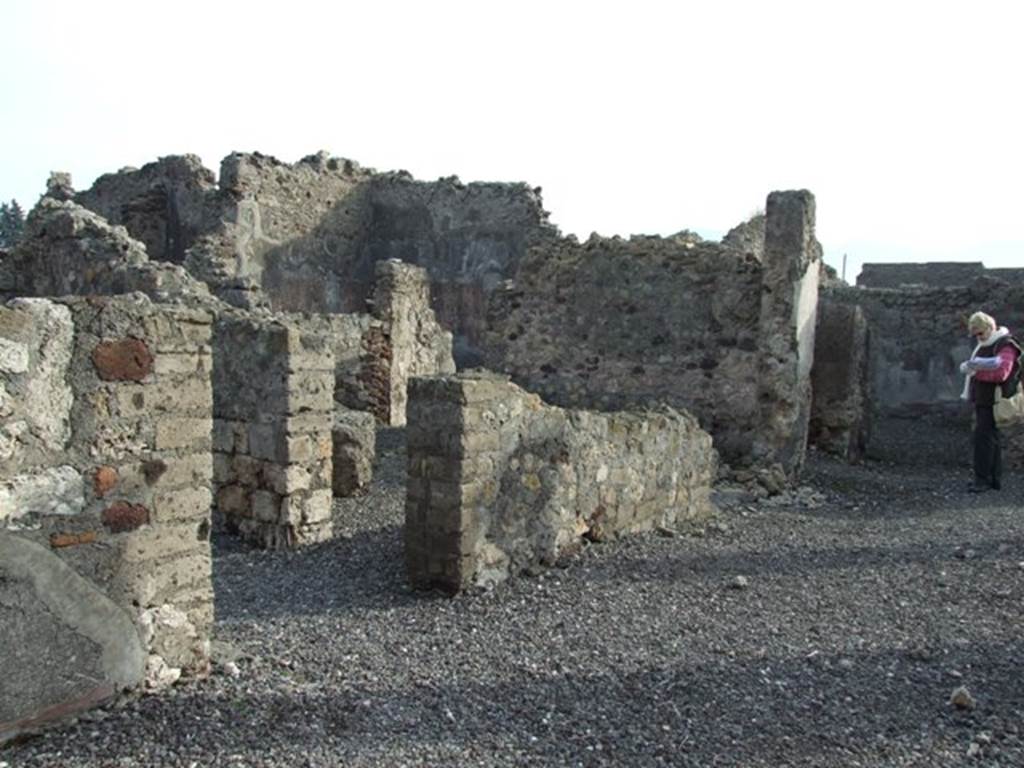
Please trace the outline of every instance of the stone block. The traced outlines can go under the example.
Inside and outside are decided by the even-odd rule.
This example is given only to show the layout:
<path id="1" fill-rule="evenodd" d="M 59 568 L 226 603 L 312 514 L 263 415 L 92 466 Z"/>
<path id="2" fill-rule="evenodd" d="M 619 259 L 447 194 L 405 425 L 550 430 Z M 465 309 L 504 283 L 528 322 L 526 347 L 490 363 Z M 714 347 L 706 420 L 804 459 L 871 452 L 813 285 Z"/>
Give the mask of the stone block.
<path id="1" fill-rule="evenodd" d="M 182 456 L 161 457 L 156 456 L 142 463 L 141 468 L 148 486 L 160 489 L 207 486 L 211 483 L 213 474 L 212 453 L 196 453 Z"/>
<path id="2" fill-rule="evenodd" d="M 258 490 L 251 494 L 252 515 L 257 521 L 275 523 L 280 520 L 281 502 L 281 497 L 277 494 L 270 491 L 262 490 Z"/>
<path id="3" fill-rule="evenodd" d="M 130 418 L 145 417 L 152 418 L 154 414 L 162 414 L 170 412 L 185 413 L 189 412 L 207 414 L 212 412 L 213 406 L 212 392 L 209 380 L 198 378 L 176 382 L 168 381 L 140 384 L 122 384 L 113 388 L 111 395 L 113 412 L 123 417 Z"/>
<path id="4" fill-rule="evenodd" d="M 332 483 L 334 495 L 340 497 L 349 496 L 368 487 L 372 477 L 376 446 L 376 420 L 371 413 L 345 410 L 336 414 L 332 438 L 333 452 L 332 473 Z"/>
<path id="5" fill-rule="evenodd" d="M 210 450 L 212 446 L 212 421 L 208 418 L 163 418 L 157 422 L 156 427 L 155 446 L 157 450 L 165 450 L 183 448 L 189 448 L 197 451 L 204 450 Z"/>
<path id="6" fill-rule="evenodd" d="M 230 518 L 237 518 L 251 515 L 251 489 L 240 485 L 227 485 L 218 489 L 216 496 L 216 506 L 221 513 Z"/>
<path id="7" fill-rule="evenodd" d="M 4 649 L 0 656 L 0 732 L 0 743 L 47 723 L 62 720 L 114 697 L 121 689 L 137 687 L 142 681 L 146 655 L 132 620 L 125 611 L 56 556 L 43 547 L 9 534 L 0 533 L 0 626 L 4 627 Z"/>
<path id="8" fill-rule="evenodd" d="M 212 590 L 211 586 L 212 562 L 208 541 L 202 541 L 191 554 L 154 561 L 120 561 L 110 584 L 109 594 L 120 605 L 150 606 L 169 603 L 183 607 L 187 604 L 194 611 L 197 604 L 204 599 L 212 604 Z"/>
<path id="9" fill-rule="evenodd" d="M 200 526 L 204 524 L 195 521 L 154 526 L 145 526 L 126 534 L 120 538 L 121 556 L 124 561 L 129 563 L 161 560 L 167 558 L 189 556 L 208 548 L 208 542 L 199 536 Z"/>
<path id="10" fill-rule="evenodd" d="M 102 466 L 96 469 L 93 478 L 93 488 L 95 496 L 99 497 L 103 497 L 117 485 L 118 479 L 118 474 L 115 468 L 108 466 Z"/>
<path id="11" fill-rule="evenodd" d="M 183 377 L 192 376 L 209 371 L 211 367 L 211 357 L 194 352 L 177 352 L 173 353 L 165 352 L 157 355 L 153 364 L 153 373 L 161 377 Z"/>
<path id="12" fill-rule="evenodd" d="M 281 424 L 275 423 L 269 424 L 250 424 L 249 429 L 249 452 L 252 457 L 269 461 L 285 461 L 288 455 Z"/>
<path id="13" fill-rule="evenodd" d="M 28 345 L 0 337 L 0 373 L 15 374 L 25 373 L 29 367 L 29 350 Z"/>
<path id="14" fill-rule="evenodd" d="M 204 487 L 185 488 L 174 491 L 155 493 L 153 499 L 153 521 L 159 523 L 198 520 L 208 520 L 211 514 L 212 494 L 208 488 Z M 225 486 L 229 488 L 237 488 L 240 486 Z"/>
<path id="15" fill-rule="evenodd" d="M 264 469 L 262 474 L 265 485 L 279 495 L 283 496 L 310 489 L 312 481 L 312 473 L 307 466 L 294 464 L 290 465 L 268 464 Z"/>
<path id="16" fill-rule="evenodd" d="M 309 525 L 320 524 L 330 520 L 332 509 L 332 493 L 327 489 L 296 494 L 284 498 L 281 503 L 281 521 L 293 525 Z"/>

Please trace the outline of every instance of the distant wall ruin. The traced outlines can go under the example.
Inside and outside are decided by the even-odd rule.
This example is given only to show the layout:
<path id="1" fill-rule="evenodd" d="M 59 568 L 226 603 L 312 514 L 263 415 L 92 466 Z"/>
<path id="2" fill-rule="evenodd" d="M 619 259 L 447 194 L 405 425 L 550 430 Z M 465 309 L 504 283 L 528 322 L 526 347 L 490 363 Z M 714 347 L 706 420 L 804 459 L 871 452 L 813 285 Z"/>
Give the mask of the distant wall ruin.
<path id="1" fill-rule="evenodd" d="M 17 299 L 0 308 L 0 625 L 5 628 L 0 664 L 0 742 L 24 729 L 86 708 L 143 682 L 158 686 L 184 674 L 201 674 L 207 670 L 213 609 L 209 533 L 212 470 L 211 453 L 210 315 L 204 311 L 152 304 L 144 295 L 134 294 L 113 298 Z"/>
<path id="2" fill-rule="evenodd" d="M 900 290 L 838 286 L 822 292 L 822 302 L 827 305 L 859 306 L 864 315 L 871 340 L 868 358 L 870 404 L 879 414 L 910 413 L 921 410 L 957 408 L 964 380 L 958 368 L 960 362 L 968 358 L 973 348 L 966 325 L 969 315 L 980 308 L 1017 333 L 1024 328 L 1024 286 L 993 280 L 982 280 L 951 288 L 908 288 Z"/>
<path id="3" fill-rule="evenodd" d="M 439 586 L 453 591 L 500 581 L 534 567 L 549 565 L 578 548 L 582 537 L 600 540 L 703 518 L 711 512 L 709 497 L 717 460 L 709 437 L 691 416 L 673 411 L 602 413 L 566 410 L 544 405 L 541 400 L 494 374 L 468 373 L 457 376 L 413 379 L 410 388 L 408 440 L 409 465 L 404 536 L 408 577 L 418 586 Z"/>
<path id="4" fill-rule="evenodd" d="M 922 263 L 865 263 L 856 281 L 857 286 L 873 288 L 892 288 L 896 289 L 913 287 L 954 288 L 964 286 L 978 278 L 990 278 L 1012 283 L 1024 283 L 1024 268 L 985 268 L 982 262 L 924 262 Z"/>

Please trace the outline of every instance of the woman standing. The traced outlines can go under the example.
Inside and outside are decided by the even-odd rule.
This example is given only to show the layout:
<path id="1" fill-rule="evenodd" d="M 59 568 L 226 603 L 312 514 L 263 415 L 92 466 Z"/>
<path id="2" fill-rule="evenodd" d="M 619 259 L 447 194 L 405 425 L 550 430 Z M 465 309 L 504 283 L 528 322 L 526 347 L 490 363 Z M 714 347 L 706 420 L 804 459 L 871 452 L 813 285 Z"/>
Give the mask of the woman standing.
<path id="1" fill-rule="evenodd" d="M 1012 397 L 1019 385 L 1021 347 L 1005 327 L 997 327 L 995 320 L 989 315 L 979 311 L 969 317 L 968 328 L 977 344 L 970 359 L 961 364 L 960 369 L 967 376 L 962 397 L 975 404 L 974 451 L 974 479 L 967 490 L 974 493 L 1001 488 L 1002 464 L 1000 435 L 995 420 L 993 408 L 996 398 L 996 388 L 1001 387 L 1003 397 Z"/>

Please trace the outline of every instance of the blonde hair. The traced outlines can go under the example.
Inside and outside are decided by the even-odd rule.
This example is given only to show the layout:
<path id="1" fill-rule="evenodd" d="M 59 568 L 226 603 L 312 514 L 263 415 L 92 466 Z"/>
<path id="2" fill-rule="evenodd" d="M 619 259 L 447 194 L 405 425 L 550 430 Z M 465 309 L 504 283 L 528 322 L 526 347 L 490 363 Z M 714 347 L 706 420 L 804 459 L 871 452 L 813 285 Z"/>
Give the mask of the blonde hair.
<path id="1" fill-rule="evenodd" d="M 986 331 L 991 331 L 996 329 L 996 322 L 991 316 L 983 312 L 979 311 L 971 315 L 968 321 L 968 329 L 973 332 Z"/>

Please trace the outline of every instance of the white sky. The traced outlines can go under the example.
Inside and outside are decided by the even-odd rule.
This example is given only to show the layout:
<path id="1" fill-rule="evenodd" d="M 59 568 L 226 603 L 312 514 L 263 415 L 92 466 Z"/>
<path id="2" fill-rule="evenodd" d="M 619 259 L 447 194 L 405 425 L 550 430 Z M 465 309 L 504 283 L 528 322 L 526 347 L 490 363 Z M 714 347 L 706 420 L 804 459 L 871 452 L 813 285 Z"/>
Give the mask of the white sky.
<path id="1" fill-rule="evenodd" d="M 818 237 L 837 270 L 848 252 L 847 280 L 853 281 L 862 261 L 983 260 L 987 266 L 1024 266 L 1021 186 L 1024 175 L 1024 4 L 1017 2 L 758 0 L 536 2 L 349 0 L 114 2 L 110 0 L 3 0 L 0 57 L 0 199 L 34 205 L 51 170 L 70 170 L 77 189 L 88 188 L 97 175 L 171 154 L 195 153 L 214 171 L 230 151 L 260 151 L 291 163 L 322 148 L 379 170 L 406 169 L 421 179 L 524 181 L 543 188 L 545 205 L 565 234 L 668 234 L 686 228 L 716 238 L 760 208 L 773 189 L 808 188 L 817 195 Z"/>

